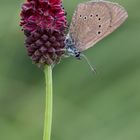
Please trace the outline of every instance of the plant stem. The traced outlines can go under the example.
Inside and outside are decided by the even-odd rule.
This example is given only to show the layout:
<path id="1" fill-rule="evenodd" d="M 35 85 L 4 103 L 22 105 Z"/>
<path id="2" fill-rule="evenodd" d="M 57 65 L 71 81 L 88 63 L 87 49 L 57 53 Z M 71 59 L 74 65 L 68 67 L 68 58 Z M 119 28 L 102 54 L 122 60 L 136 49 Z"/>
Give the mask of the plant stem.
<path id="1" fill-rule="evenodd" d="M 53 99 L 53 95 L 52 95 L 53 93 L 52 88 L 53 90 L 52 85 L 52 68 L 51 66 L 47 66 L 46 64 L 44 71 L 45 75 L 46 87 L 46 100 L 45 111 L 44 126 L 44 131 L 43 140 L 50 140 L 51 138 L 51 134 L 52 118 L 52 109 Z"/>

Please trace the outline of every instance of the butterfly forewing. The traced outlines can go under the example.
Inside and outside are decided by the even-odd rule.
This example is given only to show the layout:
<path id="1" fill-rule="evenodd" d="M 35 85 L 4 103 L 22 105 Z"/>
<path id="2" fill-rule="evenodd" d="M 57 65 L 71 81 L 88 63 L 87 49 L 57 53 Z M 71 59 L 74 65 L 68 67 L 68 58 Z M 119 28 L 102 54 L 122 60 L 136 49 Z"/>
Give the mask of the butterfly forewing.
<path id="1" fill-rule="evenodd" d="M 106 2 L 106 5 L 109 7 L 111 15 L 111 24 L 109 28 L 107 33 L 106 34 L 110 33 L 116 29 L 127 19 L 128 15 L 125 9 L 121 6 L 116 3 Z"/>
<path id="2" fill-rule="evenodd" d="M 83 51 L 91 47 L 106 36 L 112 32 L 124 22 L 127 17 L 127 12 L 122 7 L 115 3 L 108 2 L 102 1 L 98 1 L 100 2 L 89 2 L 80 4 L 75 12 L 73 16 L 72 22 L 70 27 L 70 31 L 69 33 L 71 37 L 74 41 L 75 42 L 75 46 L 79 51 Z"/>

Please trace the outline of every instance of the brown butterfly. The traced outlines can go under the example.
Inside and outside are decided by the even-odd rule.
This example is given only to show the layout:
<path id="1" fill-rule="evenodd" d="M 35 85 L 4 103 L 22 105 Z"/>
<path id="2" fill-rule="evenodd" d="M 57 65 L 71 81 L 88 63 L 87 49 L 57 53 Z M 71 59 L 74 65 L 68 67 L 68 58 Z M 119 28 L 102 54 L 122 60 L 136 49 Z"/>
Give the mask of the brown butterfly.
<path id="1" fill-rule="evenodd" d="M 91 1 L 84 3 L 79 4 L 73 16 L 72 21 L 70 27 L 70 29 L 65 41 L 67 52 L 70 55 L 74 56 L 78 59 L 80 59 L 81 55 L 81 52 L 93 46 L 102 39 L 111 33 L 115 30 L 127 19 L 128 15 L 126 11 L 123 7 L 116 3 L 105 1 L 101 1 L 97 0 L 99 1 Z"/>

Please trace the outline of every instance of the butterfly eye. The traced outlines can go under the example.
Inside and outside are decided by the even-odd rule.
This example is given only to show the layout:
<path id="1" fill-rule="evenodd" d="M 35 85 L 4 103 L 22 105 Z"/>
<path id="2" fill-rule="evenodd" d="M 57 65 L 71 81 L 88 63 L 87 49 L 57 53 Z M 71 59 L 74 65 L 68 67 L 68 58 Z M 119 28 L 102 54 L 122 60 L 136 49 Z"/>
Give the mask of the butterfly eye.
<path id="1" fill-rule="evenodd" d="M 98 30 L 98 34 L 101 34 L 100 30 L 99 32 Z"/>
<path id="2" fill-rule="evenodd" d="M 97 19 L 100 20 L 101 20 L 101 18 Z"/>
<path id="3" fill-rule="evenodd" d="M 96 17 L 98 17 L 98 14 L 96 14 Z"/>
<path id="4" fill-rule="evenodd" d="M 101 25 L 99 25 L 99 28 L 101 28 Z"/>
<path id="5" fill-rule="evenodd" d="M 80 19 L 82 16 L 83 15 L 80 15 Z"/>

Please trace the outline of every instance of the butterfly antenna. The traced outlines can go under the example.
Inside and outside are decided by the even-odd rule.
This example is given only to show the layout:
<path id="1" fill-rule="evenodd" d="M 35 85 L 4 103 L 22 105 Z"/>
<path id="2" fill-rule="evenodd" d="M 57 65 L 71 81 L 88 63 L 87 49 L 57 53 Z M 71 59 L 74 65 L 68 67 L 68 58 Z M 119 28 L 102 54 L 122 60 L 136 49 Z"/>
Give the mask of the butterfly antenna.
<path id="1" fill-rule="evenodd" d="M 85 59 L 91 70 L 95 75 L 96 73 L 96 69 L 94 68 L 93 67 L 90 62 L 88 58 L 83 54 L 80 55 Z"/>

